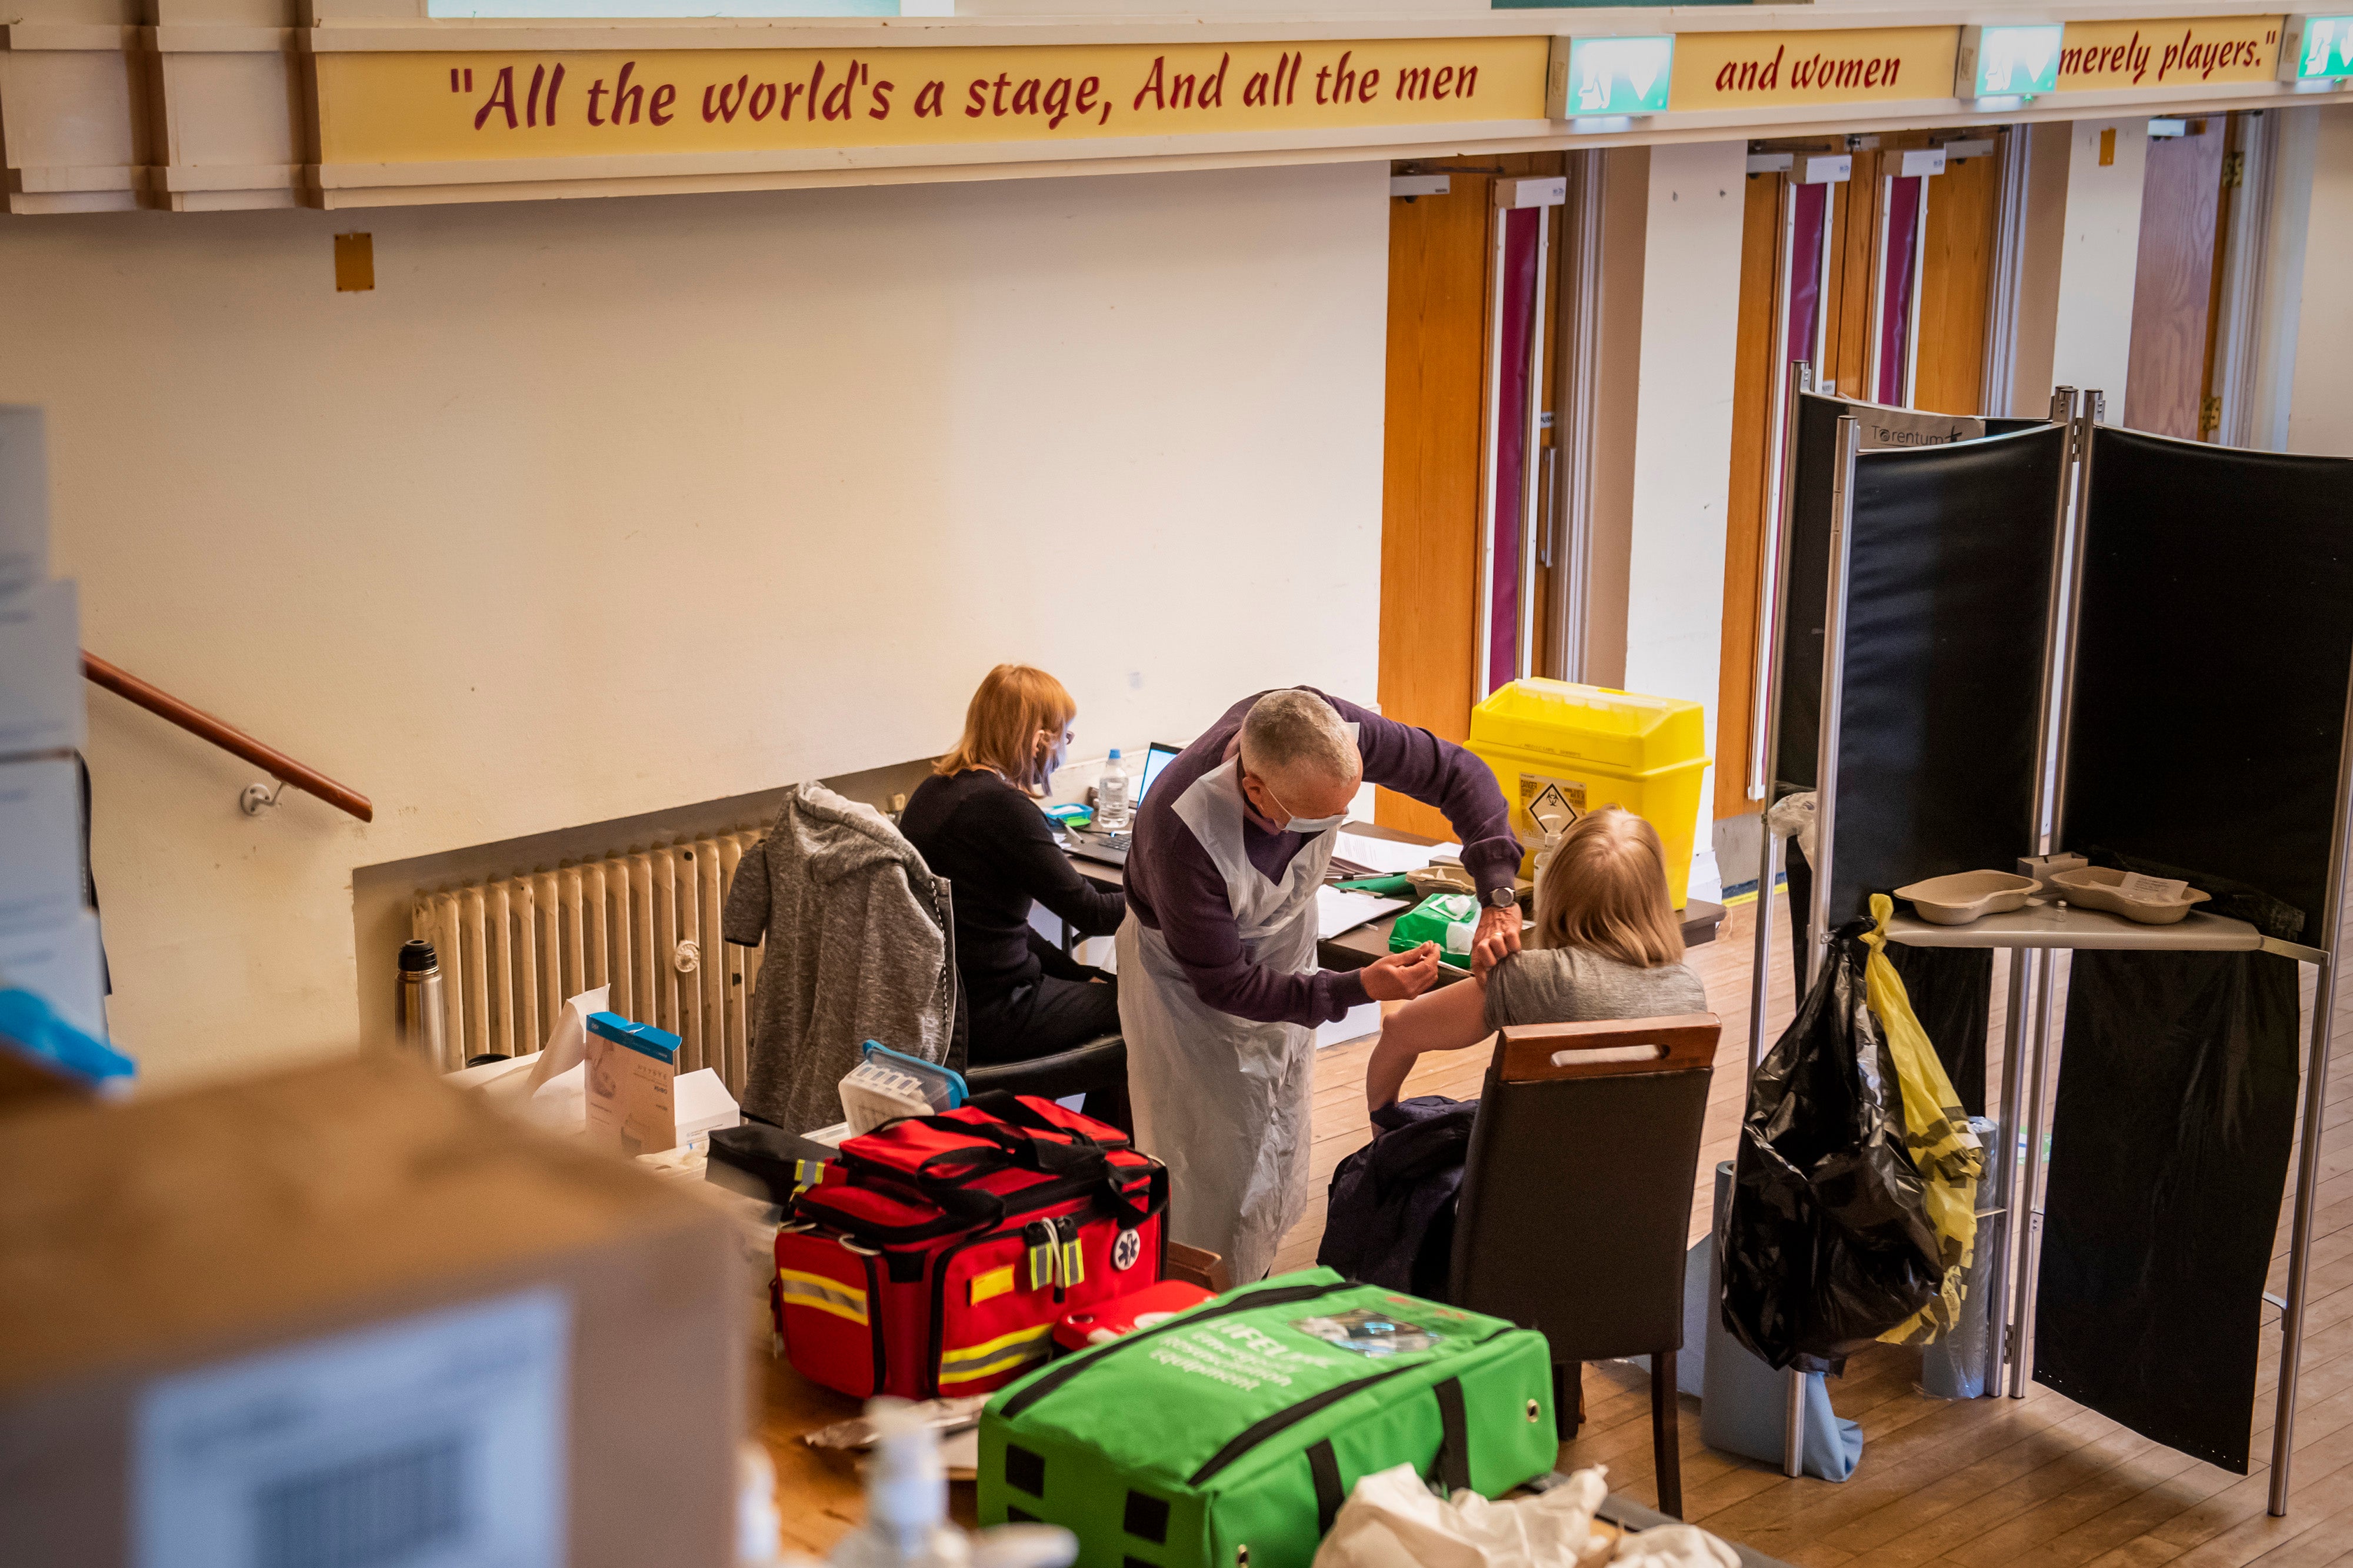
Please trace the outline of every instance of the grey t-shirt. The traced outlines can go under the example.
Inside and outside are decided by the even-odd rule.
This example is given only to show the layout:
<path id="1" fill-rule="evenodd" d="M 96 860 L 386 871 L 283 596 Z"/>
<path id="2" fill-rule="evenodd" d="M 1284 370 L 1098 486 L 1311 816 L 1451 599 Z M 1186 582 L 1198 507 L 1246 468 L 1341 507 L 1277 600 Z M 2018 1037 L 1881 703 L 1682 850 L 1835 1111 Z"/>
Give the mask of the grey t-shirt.
<path id="1" fill-rule="evenodd" d="M 1704 985 L 1689 965 L 1680 963 L 1642 969 L 1582 947 L 1526 950 L 1504 959 L 1490 975 L 1484 997 L 1485 1026 L 1490 1029 L 1516 1026 L 1657 1017 L 1704 1013 L 1710 1010 Z"/>

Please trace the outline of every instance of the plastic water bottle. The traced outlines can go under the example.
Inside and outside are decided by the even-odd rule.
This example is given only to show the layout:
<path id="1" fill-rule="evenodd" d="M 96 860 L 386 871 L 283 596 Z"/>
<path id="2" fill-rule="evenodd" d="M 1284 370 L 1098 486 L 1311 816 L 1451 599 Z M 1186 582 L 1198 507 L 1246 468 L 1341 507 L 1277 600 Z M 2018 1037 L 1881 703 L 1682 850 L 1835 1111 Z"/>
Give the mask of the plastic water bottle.
<path id="1" fill-rule="evenodd" d="M 1113 748 L 1097 784 L 1097 806 L 1094 825 L 1099 831 L 1116 832 L 1127 830 L 1130 820 L 1130 775 L 1123 762 L 1120 749 Z"/>

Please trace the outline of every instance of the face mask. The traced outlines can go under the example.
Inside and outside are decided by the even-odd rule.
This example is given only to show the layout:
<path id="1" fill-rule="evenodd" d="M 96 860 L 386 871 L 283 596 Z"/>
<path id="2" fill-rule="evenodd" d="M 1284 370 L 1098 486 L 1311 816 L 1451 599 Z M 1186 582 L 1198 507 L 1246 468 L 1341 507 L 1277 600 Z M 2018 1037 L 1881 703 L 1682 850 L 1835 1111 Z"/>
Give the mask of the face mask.
<path id="1" fill-rule="evenodd" d="M 1303 818 L 1289 816 L 1289 808 L 1282 804 L 1279 797 L 1262 779 L 1260 785 L 1285 814 L 1284 831 L 1313 837 L 1340 826 L 1347 818 L 1347 812 L 1319 818 Z"/>

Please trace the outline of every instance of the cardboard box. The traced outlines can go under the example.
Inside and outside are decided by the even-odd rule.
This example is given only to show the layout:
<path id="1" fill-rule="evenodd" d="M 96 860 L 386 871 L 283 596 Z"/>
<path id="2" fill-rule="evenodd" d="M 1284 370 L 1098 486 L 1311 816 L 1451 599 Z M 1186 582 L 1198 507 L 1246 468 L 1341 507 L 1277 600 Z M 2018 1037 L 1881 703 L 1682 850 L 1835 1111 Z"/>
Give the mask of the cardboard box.
<path id="1" fill-rule="evenodd" d="M 440 1562 L 519 1568 L 730 1563 L 738 1441 L 745 1426 L 744 1299 L 729 1220 L 623 1162 L 531 1132 L 406 1060 L 372 1056 L 124 1105 L 36 1104 L 0 1112 L 0 1507 L 10 1568 L 379 1560 L 406 1543 Z"/>
<path id="2" fill-rule="evenodd" d="M 597 1012 L 586 1019 L 586 1123 L 591 1145 L 615 1149 L 630 1157 L 673 1149 L 678 1142 L 674 1092 L 680 1037 L 648 1025 L 636 1023 L 608 1012 Z"/>

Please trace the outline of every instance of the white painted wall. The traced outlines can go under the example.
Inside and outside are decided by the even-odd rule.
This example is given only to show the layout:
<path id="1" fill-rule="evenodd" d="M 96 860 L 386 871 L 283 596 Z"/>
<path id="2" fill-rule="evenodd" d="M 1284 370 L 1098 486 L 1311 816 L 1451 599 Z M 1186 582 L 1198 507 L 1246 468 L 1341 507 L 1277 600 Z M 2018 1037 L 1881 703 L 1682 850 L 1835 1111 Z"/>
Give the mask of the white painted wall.
<path id="1" fill-rule="evenodd" d="M 1633 521 L 1627 619 L 1625 689 L 1704 703 L 1711 755 L 1716 735 L 1725 552 L 1744 205 L 1746 142 L 1660 144 L 1651 149 L 1635 440 Z M 1703 780 L 1691 896 L 1713 900 L 1721 888 L 1708 826 L 1713 801 L 1712 770 Z"/>
<path id="2" fill-rule="evenodd" d="M 349 1043 L 356 1036 L 350 868 L 911 758 L 951 743 L 974 681 L 996 659 L 1026 658 L 1060 672 L 1081 700 L 1082 741 L 1190 733 L 1250 689 L 1296 680 L 1371 697 L 1375 684 L 1388 212 L 1383 163 L 1263 171 L 420 209 L 40 218 L 0 224 L 0 269 L 16 303 L 0 364 L 0 398 L 49 410 L 57 573 L 81 580 L 87 646 L 374 796 L 377 821 L 365 828 L 299 795 L 257 821 L 235 804 L 255 771 L 101 692 L 90 694 L 97 865 L 115 985 L 111 1024 L 151 1082 Z M 333 291 L 330 235 L 374 233 L 376 290 Z"/>
<path id="3" fill-rule="evenodd" d="M 2315 168 L 2320 124 L 2325 114 L 2342 124 L 2346 113 L 2307 106 L 2270 111 L 2274 125 L 2269 140 L 2270 167 L 2256 174 L 2269 182 L 2270 209 L 2268 233 L 2262 237 L 2261 288 L 2255 309 L 2253 363 L 2249 379 L 2246 438 L 2249 445 L 2275 451 L 2288 448 L 2297 363 Z M 2333 357 L 2340 351 L 2333 342 L 2327 352 Z"/>
<path id="4" fill-rule="evenodd" d="M 2121 422 L 2128 362 L 2147 147 L 2146 116 L 2134 120 L 2073 122 L 2067 174 L 2065 231 L 2062 247 L 2052 371 L 2052 384 L 2105 391 L 2109 419 Z M 2113 163 L 2101 164 L 2102 132 L 2116 131 Z"/>
<path id="5" fill-rule="evenodd" d="M 2287 412 L 2285 447 L 2291 451 L 2353 457 L 2353 360 L 2347 348 L 2353 340 L 2353 289 L 2348 289 L 2345 259 L 2353 248 L 2353 107 L 2334 106 L 2311 111 L 2309 206 L 2304 252 L 2311 259 L 2299 277 L 2300 309 L 2291 320 L 2295 343 L 2292 403 Z"/>

